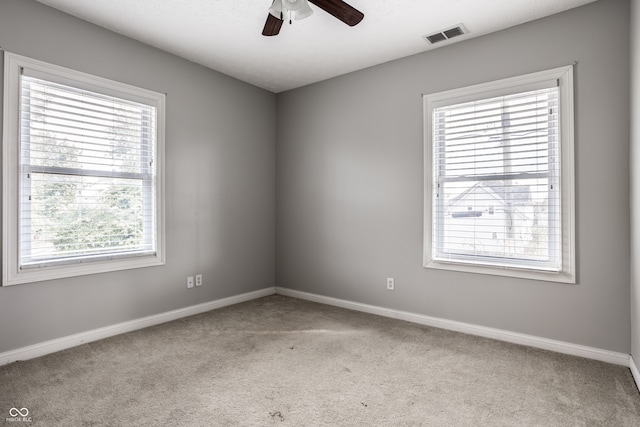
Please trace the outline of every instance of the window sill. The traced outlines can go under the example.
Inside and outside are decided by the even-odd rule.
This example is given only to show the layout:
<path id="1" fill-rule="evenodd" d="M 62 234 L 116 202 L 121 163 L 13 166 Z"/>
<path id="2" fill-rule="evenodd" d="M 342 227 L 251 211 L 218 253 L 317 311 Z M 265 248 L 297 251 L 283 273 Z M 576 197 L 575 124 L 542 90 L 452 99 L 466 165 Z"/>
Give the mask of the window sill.
<path id="1" fill-rule="evenodd" d="M 164 259 L 157 255 L 152 256 L 145 256 L 116 260 L 108 260 L 83 264 L 65 265 L 30 269 L 18 271 L 7 271 L 7 268 L 4 269 L 3 281 L 2 286 L 8 286 L 36 282 L 80 276 L 124 270 L 164 265 L 165 263 Z"/>
<path id="2" fill-rule="evenodd" d="M 489 266 L 437 261 L 432 260 L 426 262 L 424 265 L 425 268 L 463 272 L 508 277 L 525 279 L 570 284 L 576 284 L 575 275 L 567 272 L 547 272 L 540 270 L 534 270 L 511 268 L 501 268 Z"/>

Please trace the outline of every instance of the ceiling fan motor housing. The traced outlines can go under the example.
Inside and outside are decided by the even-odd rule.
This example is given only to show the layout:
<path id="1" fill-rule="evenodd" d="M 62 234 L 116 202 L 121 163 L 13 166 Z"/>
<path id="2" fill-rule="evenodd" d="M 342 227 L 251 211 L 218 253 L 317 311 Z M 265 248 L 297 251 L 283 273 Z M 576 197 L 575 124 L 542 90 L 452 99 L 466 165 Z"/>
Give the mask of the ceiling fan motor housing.
<path id="1" fill-rule="evenodd" d="M 284 15 L 289 18 L 298 20 L 303 19 L 313 14 L 313 11 L 310 7 L 307 0 L 274 0 L 271 7 L 269 9 L 269 13 L 278 19 L 282 19 Z"/>
<path id="2" fill-rule="evenodd" d="M 280 31 L 285 18 L 292 23 L 292 19 L 303 19 L 313 14 L 313 10 L 309 6 L 308 1 L 346 24 L 350 26 L 354 26 L 361 22 L 364 17 L 363 13 L 341 0 L 273 0 L 263 30 L 262 35 L 267 36 L 276 36 Z"/>

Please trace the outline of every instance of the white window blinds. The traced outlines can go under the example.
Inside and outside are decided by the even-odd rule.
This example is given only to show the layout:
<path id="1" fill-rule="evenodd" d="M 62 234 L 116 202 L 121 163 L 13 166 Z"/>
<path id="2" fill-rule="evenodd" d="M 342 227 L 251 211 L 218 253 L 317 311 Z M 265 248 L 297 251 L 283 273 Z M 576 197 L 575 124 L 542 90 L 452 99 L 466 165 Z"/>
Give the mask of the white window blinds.
<path id="1" fill-rule="evenodd" d="M 156 249 L 154 229 L 155 191 L 156 107 L 135 101 L 68 85 L 47 76 L 24 69 L 20 81 L 19 258 L 20 268 L 41 267 L 51 264 L 111 259 L 123 256 L 154 254 Z"/>
<path id="2" fill-rule="evenodd" d="M 505 268 L 519 268 L 559 272 L 562 268 L 562 243 L 559 129 L 559 90 L 554 80 L 540 88 L 437 107 L 432 110 L 433 187 L 432 254 L 434 260 L 445 262 L 451 261 Z"/>

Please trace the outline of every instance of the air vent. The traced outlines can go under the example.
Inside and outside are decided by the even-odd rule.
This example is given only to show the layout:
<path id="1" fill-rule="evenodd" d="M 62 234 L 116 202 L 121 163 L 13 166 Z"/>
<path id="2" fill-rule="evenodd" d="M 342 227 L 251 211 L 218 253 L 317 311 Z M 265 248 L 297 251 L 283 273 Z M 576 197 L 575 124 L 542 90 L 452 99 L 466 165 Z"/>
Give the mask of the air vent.
<path id="1" fill-rule="evenodd" d="M 447 38 L 444 33 L 438 33 L 424 37 L 428 40 L 426 41 L 428 41 L 432 44 L 442 41 L 446 40 Z"/>
<path id="2" fill-rule="evenodd" d="M 431 44 L 433 44 L 459 36 L 467 33 L 467 32 L 463 25 L 461 24 L 457 26 L 440 32 L 425 36 L 423 37 Z"/>

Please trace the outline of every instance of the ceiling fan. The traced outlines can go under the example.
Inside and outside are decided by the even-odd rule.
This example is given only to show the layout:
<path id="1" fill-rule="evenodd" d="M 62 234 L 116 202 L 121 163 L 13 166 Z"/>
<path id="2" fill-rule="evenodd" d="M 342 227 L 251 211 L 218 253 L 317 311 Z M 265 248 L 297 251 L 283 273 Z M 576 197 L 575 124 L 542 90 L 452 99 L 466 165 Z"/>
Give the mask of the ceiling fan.
<path id="1" fill-rule="evenodd" d="M 285 19 L 289 19 L 290 23 L 292 19 L 302 19 L 311 15 L 313 11 L 309 6 L 307 0 L 280 0 L 274 0 L 266 20 L 262 35 L 267 36 L 273 36 L 278 35 Z M 363 13 L 341 0 L 308 0 L 310 2 L 327 12 L 348 25 L 353 26 L 357 25 L 364 17 Z"/>

